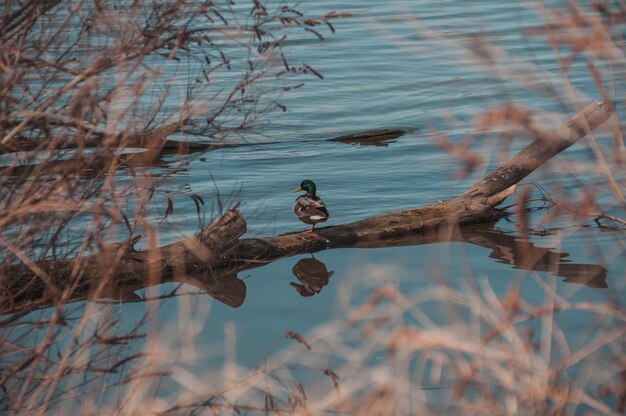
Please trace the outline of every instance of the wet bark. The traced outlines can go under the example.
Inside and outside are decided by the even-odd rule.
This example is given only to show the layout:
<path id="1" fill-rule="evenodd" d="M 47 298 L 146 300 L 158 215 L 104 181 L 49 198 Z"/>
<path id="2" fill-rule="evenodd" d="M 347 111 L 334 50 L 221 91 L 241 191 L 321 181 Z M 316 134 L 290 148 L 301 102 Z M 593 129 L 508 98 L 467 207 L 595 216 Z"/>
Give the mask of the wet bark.
<path id="1" fill-rule="evenodd" d="M 434 232 L 442 227 L 454 225 L 464 225 L 495 220 L 504 214 L 496 207 L 515 191 L 516 184 L 553 157 L 573 144 L 607 120 L 612 115 L 612 106 L 610 102 L 597 100 L 591 103 L 570 120 L 553 131 L 537 138 L 510 160 L 485 176 L 459 197 L 447 202 L 442 202 L 421 208 L 411 209 L 378 216 L 344 225 L 322 228 L 316 228 L 316 232 L 311 234 L 291 233 L 273 237 L 241 240 L 233 255 L 221 261 L 227 263 L 234 260 L 243 261 L 268 261 L 292 255 L 351 245 L 360 242 L 396 237 L 421 232 Z"/>
<path id="2" fill-rule="evenodd" d="M 114 286 L 135 279 L 138 285 L 170 280 L 183 281 L 187 276 L 219 270 L 222 276 L 225 270 L 237 270 L 253 264 L 263 264 L 288 256 L 333 248 L 360 245 L 419 234 L 434 235 L 447 227 L 492 221 L 505 214 L 497 206 L 514 192 L 516 184 L 543 164 L 606 121 L 612 114 L 612 104 L 604 101 L 594 101 L 573 118 L 552 132 L 537 138 L 513 158 L 487 175 L 459 197 L 424 207 L 390 213 L 347 224 L 316 229 L 314 233 L 304 234 L 297 232 L 272 237 L 239 239 L 246 232 L 246 222 L 237 210 L 229 210 L 194 237 L 155 250 L 137 251 L 133 248 L 135 240 L 103 248 L 100 253 L 71 260 L 52 260 L 31 264 L 23 264 L 1 271 L 0 287 L 5 297 L 0 303 L 7 309 L 24 298 L 32 295 L 51 296 L 54 304 L 63 299 L 66 293 L 84 292 L 86 288 L 98 287 L 101 296 L 104 280 Z M 62 288 L 72 287 L 70 292 Z"/>
<path id="3" fill-rule="evenodd" d="M 154 249 L 136 251 L 133 246 L 141 237 L 140 235 L 129 241 L 102 247 L 98 253 L 73 259 L 48 260 L 35 263 L 13 265 L 0 270 L 0 312 L 15 310 L 18 304 L 20 309 L 28 309 L 28 302 L 44 304 L 62 304 L 73 299 L 86 299 L 86 293 L 98 292 L 93 295 L 99 297 L 108 293 L 112 295 L 119 292 L 119 288 L 143 287 L 175 279 L 179 280 L 203 270 L 223 256 L 229 254 L 237 244 L 239 237 L 246 232 L 246 222 L 237 210 L 229 210 L 197 234 L 182 241 Z"/>
<path id="4" fill-rule="evenodd" d="M 489 197 L 503 191 L 510 186 L 519 182 L 554 156 L 571 146 L 597 127 L 605 122 L 611 116 L 613 109 L 612 103 L 604 100 L 596 100 L 589 104 L 579 113 L 555 130 L 537 138 L 525 148 L 507 162 L 484 177 L 458 198 L 465 199 L 470 199 L 480 195 Z"/>

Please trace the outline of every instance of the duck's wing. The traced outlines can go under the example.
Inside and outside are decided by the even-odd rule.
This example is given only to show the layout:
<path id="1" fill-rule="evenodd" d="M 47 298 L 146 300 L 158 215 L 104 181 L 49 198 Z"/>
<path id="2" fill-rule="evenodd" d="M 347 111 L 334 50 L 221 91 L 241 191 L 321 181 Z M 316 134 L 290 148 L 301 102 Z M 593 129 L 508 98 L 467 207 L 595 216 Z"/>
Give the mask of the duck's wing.
<path id="1" fill-rule="evenodd" d="M 296 199 L 296 203 L 298 204 L 300 210 L 313 209 L 326 209 L 324 202 L 317 196 L 303 195 Z"/>
<path id="2" fill-rule="evenodd" d="M 294 211 L 305 212 L 311 216 L 318 216 L 322 218 L 328 218 L 329 214 L 327 209 L 323 201 L 318 196 L 303 195 L 296 200 L 294 207 Z"/>
<path id="3" fill-rule="evenodd" d="M 322 199 L 316 196 L 310 196 L 306 198 L 308 199 L 310 204 L 307 212 L 312 212 L 314 217 L 316 215 L 320 217 L 319 219 L 324 219 L 324 220 L 329 218 L 329 214 L 327 209 Z"/>

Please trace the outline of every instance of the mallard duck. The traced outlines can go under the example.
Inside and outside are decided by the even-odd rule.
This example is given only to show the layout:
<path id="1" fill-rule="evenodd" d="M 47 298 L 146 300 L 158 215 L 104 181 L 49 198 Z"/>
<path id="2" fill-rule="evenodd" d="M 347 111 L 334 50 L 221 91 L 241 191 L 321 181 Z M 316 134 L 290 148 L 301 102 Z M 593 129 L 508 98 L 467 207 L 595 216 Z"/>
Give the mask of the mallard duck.
<path id="1" fill-rule="evenodd" d="M 327 221 L 330 216 L 322 199 L 316 196 L 316 186 L 313 181 L 306 179 L 301 182 L 300 186 L 293 190 L 292 192 L 306 191 L 306 194 L 299 196 L 296 200 L 293 206 L 293 211 L 296 217 L 306 224 L 311 224 L 312 226 L 310 230 L 304 231 L 306 233 L 312 232 L 316 224 Z"/>

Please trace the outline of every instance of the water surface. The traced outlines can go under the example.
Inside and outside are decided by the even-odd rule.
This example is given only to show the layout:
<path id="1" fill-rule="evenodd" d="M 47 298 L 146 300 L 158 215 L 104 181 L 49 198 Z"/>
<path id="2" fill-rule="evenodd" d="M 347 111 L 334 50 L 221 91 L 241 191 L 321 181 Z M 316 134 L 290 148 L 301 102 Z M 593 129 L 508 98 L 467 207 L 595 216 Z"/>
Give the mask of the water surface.
<path id="1" fill-rule="evenodd" d="M 474 116 L 488 108 L 513 102 L 543 110 L 539 116 L 552 123 L 565 119 L 572 109 L 561 106 L 566 92 L 552 49 L 540 39 L 523 37 L 522 30 L 542 21 L 531 3 L 504 1 L 404 1 L 384 2 L 358 1 L 304 2 L 303 11 L 351 11 L 354 16 L 335 23 L 336 33 L 320 43 L 297 33 L 288 44 L 291 53 L 319 70 L 325 79 L 307 78 L 306 85 L 279 98 L 289 111 L 271 116 L 262 131 L 262 143 L 217 150 L 196 156 L 163 189 L 186 190 L 203 196 L 209 204 L 215 202 L 217 188 L 226 204 L 238 202 L 248 225 L 247 237 L 271 236 L 306 228 L 290 213 L 294 195 L 288 192 L 306 178 L 314 180 L 332 215 L 327 225 L 344 224 L 388 212 L 430 204 L 457 196 L 501 160 L 496 132 L 481 134 L 474 132 Z M 626 269 L 623 252 L 626 242 L 623 231 L 603 230 L 585 219 L 543 223 L 549 213 L 542 211 L 529 214 L 536 233 L 527 238 L 517 235 L 515 217 L 484 228 L 477 236 L 446 243 L 368 248 L 344 248 L 287 258 L 230 276 L 234 289 L 228 299 L 212 296 L 188 283 L 178 289 L 195 294 L 157 301 L 159 342 L 175 357 L 185 354 L 180 336 L 187 320 L 202 324 L 194 329 L 195 361 L 181 364 L 198 378 L 222 362 L 230 347 L 224 333 L 235 331 L 234 356 L 238 364 L 251 369 L 286 341 L 281 337 L 289 330 L 303 334 L 331 319 L 344 319 L 347 286 L 351 303 L 364 302 L 380 285 L 391 285 L 403 293 L 427 293 L 435 283 L 461 288 L 473 281 L 483 282 L 501 297 L 516 284 L 525 301 L 539 306 L 546 298 L 546 287 L 569 301 L 625 301 Z M 583 141 L 557 157 L 557 163 L 531 175 L 525 182 L 537 182 L 550 192 L 576 194 L 582 182 L 596 187 L 598 200 L 606 210 L 620 216 L 620 210 L 601 173 L 593 169 L 595 158 Z M 195 202 L 185 196 L 173 197 L 176 211 L 160 228 L 159 242 L 166 244 L 198 230 Z M 461 160 L 437 146 L 435 130 L 454 142 L 475 134 L 474 150 L 483 160 L 470 175 L 461 175 Z M 332 137 L 365 130 L 391 127 L 407 128 L 408 133 L 383 146 L 365 146 L 328 141 Z M 569 79 L 581 102 L 598 96 L 583 59 L 572 62 Z M 592 323 L 592 317 L 579 313 L 564 313 L 554 319 L 573 346 L 580 338 L 581 323 Z M 479 61 L 467 48 L 478 39 L 498 47 L 511 56 L 491 64 Z M 152 302 L 131 302 L 107 305 L 122 317 L 120 325 L 131 325 L 140 319 Z M 520 240 L 530 241 L 543 259 L 524 266 L 514 253 Z M 137 299 L 168 293 L 180 284 L 171 282 L 133 292 Z M 424 310 L 434 320 L 446 321 L 435 304 Z M 161 393 L 164 397 L 180 388 L 173 383 Z M 162 216 L 162 205 L 156 203 L 154 217 Z M 512 146 L 518 149 L 529 140 L 519 139 Z M 610 137 L 602 132 L 597 139 L 610 143 Z M 580 171 L 570 171 L 572 161 L 579 163 Z M 623 179 L 623 170 L 615 170 L 618 179 Z M 618 90 L 625 79 L 616 79 Z"/>

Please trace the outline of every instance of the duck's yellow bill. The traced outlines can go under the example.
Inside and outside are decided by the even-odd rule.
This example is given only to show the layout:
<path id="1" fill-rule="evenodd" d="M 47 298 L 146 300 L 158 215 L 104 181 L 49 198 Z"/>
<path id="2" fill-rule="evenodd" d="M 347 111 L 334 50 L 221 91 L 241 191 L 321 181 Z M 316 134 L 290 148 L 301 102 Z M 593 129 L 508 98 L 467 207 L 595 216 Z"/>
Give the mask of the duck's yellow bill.
<path id="1" fill-rule="evenodd" d="M 300 186 L 299 186 L 290 192 L 294 193 L 297 192 L 298 192 L 302 190 Z"/>

